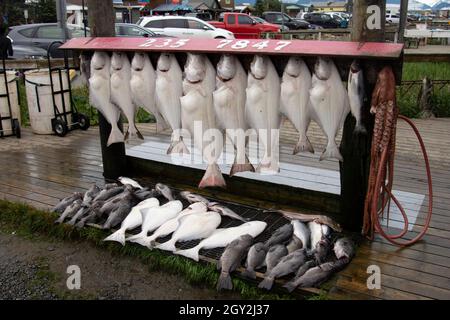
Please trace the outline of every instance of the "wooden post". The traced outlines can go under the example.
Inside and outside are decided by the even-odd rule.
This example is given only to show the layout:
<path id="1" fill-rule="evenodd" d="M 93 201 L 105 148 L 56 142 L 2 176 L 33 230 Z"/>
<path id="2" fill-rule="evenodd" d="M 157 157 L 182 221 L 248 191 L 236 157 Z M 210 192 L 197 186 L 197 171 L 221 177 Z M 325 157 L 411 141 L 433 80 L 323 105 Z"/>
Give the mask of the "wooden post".
<path id="1" fill-rule="evenodd" d="M 99 126 L 101 145 L 103 164 L 103 174 L 106 179 L 115 179 L 122 175 L 126 175 L 126 165 L 125 148 L 124 143 L 115 143 L 108 147 L 107 146 L 107 141 L 111 130 L 111 126 L 100 112 L 99 115 Z M 88 0 L 89 15 L 88 15 L 91 34 L 94 37 L 113 37 L 115 34 L 115 18 L 112 0 Z M 123 129 L 122 123 L 119 119 L 119 129 Z"/>
<path id="2" fill-rule="evenodd" d="M 362 226 L 364 205 L 367 188 L 370 163 L 370 154 L 373 126 L 373 118 L 370 114 L 370 99 L 372 91 L 376 81 L 376 64 L 372 63 L 369 65 L 362 65 L 365 79 L 365 87 L 366 97 L 362 113 L 362 120 L 367 130 L 367 134 L 354 134 L 355 120 L 352 114 L 348 115 L 345 121 L 340 149 L 344 161 L 340 163 L 341 189 L 341 200 L 340 209 L 342 220 L 342 225 L 348 230 L 360 232 Z M 352 41 L 364 42 L 377 41 L 384 42 L 385 20 L 385 0 L 369 0 L 365 1 L 353 1 L 353 23 L 351 35 Z M 380 10 L 380 28 L 376 29 L 370 29 L 367 25 L 367 18 L 371 15 L 367 13 L 367 7 L 375 4 Z"/>
<path id="3" fill-rule="evenodd" d="M 401 0 L 400 11 L 400 12 L 399 31 L 398 29 L 399 34 L 398 41 L 401 43 L 405 42 L 404 41 L 404 36 L 407 20 L 408 4 L 408 0 Z"/>
<path id="4" fill-rule="evenodd" d="M 434 117 L 434 115 L 432 111 L 431 98 L 432 90 L 432 84 L 431 80 L 427 77 L 425 77 L 422 82 L 422 86 L 418 97 L 418 104 L 420 108 L 421 112 L 420 114 L 420 118 L 424 119 Z"/>

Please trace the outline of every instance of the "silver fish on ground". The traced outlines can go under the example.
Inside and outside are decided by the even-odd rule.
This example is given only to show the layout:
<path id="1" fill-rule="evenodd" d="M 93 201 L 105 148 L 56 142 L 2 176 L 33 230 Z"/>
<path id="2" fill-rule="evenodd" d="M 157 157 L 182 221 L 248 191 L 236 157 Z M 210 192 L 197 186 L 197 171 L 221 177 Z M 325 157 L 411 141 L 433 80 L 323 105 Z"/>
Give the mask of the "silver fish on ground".
<path id="1" fill-rule="evenodd" d="M 247 255 L 246 266 L 246 270 L 242 274 L 242 276 L 252 279 L 256 279 L 256 275 L 255 270 L 260 268 L 264 266 L 265 259 L 268 249 L 263 242 L 259 242 L 250 247 Z"/>
<path id="2" fill-rule="evenodd" d="M 289 292 L 292 292 L 296 287 L 295 282 L 296 284 L 297 279 L 304 275 L 308 270 L 316 266 L 316 265 L 315 261 L 309 260 L 311 261 L 308 261 L 299 268 L 294 278 L 288 282 L 282 287 L 286 288 Z"/>
<path id="3" fill-rule="evenodd" d="M 298 212 L 294 212 L 282 210 L 277 210 L 273 212 L 276 212 L 281 213 L 284 217 L 290 220 L 298 220 L 303 222 L 307 222 L 314 221 L 320 224 L 326 225 L 333 229 L 334 231 L 338 232 L 342 232 L 342 227 L 335 221 L 329 217 L 324 215 L 305 214 Z M 268 210 L 265 212 L 272 212 L 272 210 Z"/>
<path id="4" fill-rule="evenodd" d="M 245 133 L 248 128 L 247 122 L 245 120 L 245 107 L 247 79 L 247 75 L 238 58 L 234 55 L 224 53 L 221 57 L 217 65 L 216 89 L 213 93 L 213 102 L 215 114 L 216 114 L 218 127 L 222 130 L 226 130 L 226 134 L 234 146 L 235 152 L 234 162 L 230 171 L 230 177 L 239 172 L 249 171 L 253 172 L 255 171 L 246 154 L 246 137 Z"/>
<path id="5" fill-rule="evenodd" d="M 264 155 L 256 170 L 257 172 L 271 174 L 279 172 L 279 156 L 278 152 L 279 144 L 279 131 L 281 123 L 280 110 L 280 79 L 272 62 L 268 56 L 255 55 L 249 70 L 246 93 L 245 116 L 247 122 L 251 128 L 256 130 L 259 142 L 264 145 Z"/>
<path id="6" fill-rule="evenodd" d="M 188 53 L 185 68 L 185 77 L 183 81 L 183 95 L 180 99 L 181 105 L 181 116 L 182 128 L 186 130 L 190 133 L 194 140 L 195 147 L 202 153 L 203 158 L 207 164 L 207 167 L 204 175 L 198 186 L 199 188 L 212 187 L 220 187 L 225 188 L 226 184 L 217 162 L 222 152 L 223 146 L 223 133 L 212 129 L 216 129 L 216 119 L 213 104 L 213 93 L 215 89 L 215 69 L 206 55 Z"/>
<path id="7" fill-rule="evenodd" d="M 175 200 L 171 188 L 166 185 L 161 183 L 157 183 L 155 186 L 156 191 L 158 192 L 168 200 L 171 201 Z"/>
<path id="8" fill-rule="evenodd" d="M 118 184 L 114 182 L 115 183 L 109 183 L 105 184 L 102 190 L 106 190 L 104 189 L 108 190 L 112 188 L 120 186 Z"/>
<path id="9" fill-rule="evenodd" d="M 350 107 L 352 115 L 356 118 L 356 124 L 354 130 L 355 133 L 363 134 L 367 133 L 366 129 L 362 122 L 361 118 L 365 92 L 364 91 L 364 81 L 363 72 L 361 68 L 360 62 L 358 60 L 354 60 L 351 65 L 349 72 L 347 87 L 348 94 Z"/>
<path id="10" fill-rule="evenodd" d="M 111 60 L 108 54 L 105 52 L 96 51 L 93 56 L 91 62 L 91 76 L 89 80 L 89 98 L 90 104 L 96 108 L 105 118 L 111 126 L 111 131 L 107 142 L 107 146 L 124 141 L 124 137 L 118 126 L 118 122 L 120 118 L 120 111 L 111 101 L 110 69 L 111 65 Z"/>
<path id="11" fill-rule="evenodd" d="M 311 234 L 309 228 L 302 222 L 298 220 L 292 220 L 291 223 L 293 225 L 294 231 L 294 236 L 301 240 L 302 243 L 304 248 L 309 248 Z"/>
<path id="12" fill-rule="evenodd" d="M 71 195 L 62 199 L 56 206 L 52 208 L 51 212 L 55 212 L 60 214 L 64 212 L 64 210 L 76 200 L 81 199 L 83 198 L 83 194 L 79 192 L 76 192 Z"/>
<path id="13" fill-rule="evenodd" d="M 345 238 L 339 238 L 335 243 L 333 250 L 337 259 L 346 258 L 351 260 L 353 257 L 355 253 L 355 246 L 352 240 L 348 238 L 344 237 Z"/>
<path id="14" fill-rule="evenodd" d="M 314 150 L 307 136 L 307 132 L 311 119 L 316 119 L 316 116 L 310 104 L 310 95 L 309 91 L 311 87 L 312 83 L 311 73 L 302 58 L 298 56 L 290 57 L 286 66 L 282 77 L 280 99 L 280 110 L 293 124 L 299 133 L 299 139 L 293 151 L 293 155 L 302 152 L 307 152 L 314 153 Z"/>
<path id="15" fill-rule="evenodd" d="M 310 98 L 312 107 L 317 117 L 318 123 L 327 137 L 328 140 L 326 148 L 320 157 L 320 160 L 333 158 L 344 161 L 335 142 L 335 138 L 339 130 L 342 126 L 347 115 L 350 110 L 347 92 L 342 82 L 341 78 L 334 62 L 328 58 L 323 58 L 319 57 L 315 65 L 315 70 L 312 81 L 312 86 L 310 90 Z"/>
<path id="16" fill-rule="evenodd" d="M 314 256 L 317 263 L 318 264 L 324 263 L 327 259 L 329 253 L 331 249 L 331 244 L 330 242 L 326 236 L 322 236 L 321 240 L 316 244 L 314 251 Z"/>
<path id="17" fill-rule="evenodd" d="M 91 204 L 91 203 L 95 197 L 101 190 L 96 184 L 93 184 L 85 194 L 84 193 L 83 200 L 83 205 L 87 206 Z"/>
<path id="18" fill-rule="evenodd" d="M 159 58 L 157 63 L 155 99 L 156 107 L 159 112 L 168 124 L 172 130 L 171 144 L 167 150 L 167 154 L 189 154 L 189 151 L 183 141 L 183 138 L 181 134 L 181 108 L 180 99 L 183 93 L 182 84 L 182 72 L 174 54 L 168 53 L 162 53 Z"/>
<path id="19" fill-rule="evenodd" d="M 204 197 L 194 193 L 187 191 L 182 191 L 181 193 L 180 191 L 180 196 L 188 201 L 189 201 L 189 203 L 201 202 L 207 205 L 211 202 L 205 198 Z"/>
<path id="20" fill-rule="evenodd" d="M 230 209 L 218 203 L 214 202 L 208 204 L 208 209 L 219 213 L 223 216 L 227 216 L 231 218 L 245 222 L 249 221 L 247 220 L 249 219 L 244 218 Z"/>
<path id="21" fill-rule="evenodd" d="M 236 270 L 240 266 L 243 259 L 249 248 L 253 244 L 254 238 L 247 234 L 241 236 L 237 239 L 231 242 L 225 249 L 218 262 L 217 267 L 221 272 L 216 287 L 217 291 L 224 289 L 231 290 L 233 287 L 232 281 L 230 275 L 230 273 Z"/>
<path id="22" fill-rule="evenodd" d="M 134 188 L 139 189 L 144 189 L 138 182 L 130 178 L 126 177 L 120 177 L 119 176 L 118 181 L 124 185 L 130 185 Z"/>
<path id="23" fill-rule="evenodd" d="M 274 245 L 287 243 L 291 238 L 294 230 L 293 226 L 290 224 L 285 224 L 277 229 L 265 243 L 266 247 L 271 247 Z"/>
<path id="24" fill-rule="evenodd" d="M 119 186 L 121 187 L 114 187 L 109 189 L 105 189 L 100 192 L 93 200 L 94 201 L 99 201 L 97 200 L 105 201 L 121 193 L 125 190 L 125 187 L 123 186 Z"/>
<path id="25" fill-rule="evenodd" d="M 82 228 L 87 223 L 94 223 L 98 221 L 101 218 L 102 214 L 100 213 L 100 209 L 104 203 L 103 201 L 99 201 L 95 202 L 91 205 L 89 214 L 88 214 L 79 220 L 75 225 L 78 228 Z"/>
<path id="26" fill-rule="evenodd" d="M 302 241 L 294 234 L 292 237 L 291 241 L 289 243 L 286 247 L 288 251 L 288 253 L 292 253 L 292 252 L 302 248 L 304 247 Z"/>
<path id="27" fill-rule="evenodd" d="M 314 221 L 312 221 L 308 223 L 308 227 L 310 231 L 311 249 L 315 249 L 318 242 L 322 239 L 323 233 L 322 225 L 321 224 Z"/>
<path id="28" fill-rule="evenodd" d="M 288 255 L 288 251 L 286 247 L 286 246 L 280 244 L 270 247 L 266 255 L 265 260 L 266 267 L 266 271 L 265 275 L 269 275 L 271 271 L 278 263 L 281 259 L 283 257 L 287 255 Z"/>
<path id="29" fill-rule="evenodd" d="M 67 223 L 67 224 L 71 225 L 75 225 L 76 222 L 80 219 L 87 215 L 91 210 L 91 205 L 85 205 L 84 202 L 83 202 L 80 208 L 77 212 Z"/>
<path id="30" fill-rule="evenodd" d="M 272 288 L 274 280 L 277 278 L 282 277 L 297 271 L 299 267 L 303 265 L 307 261 L 308 257 L 307 250 L 305 249 L 299 249 L 283 257 L 280 261 L 268 274 L 266 273 L 264 280 L 257 287 L 268 290 Z"/>
<path id="31" fill-rule="evenodd" d="M 121 223 L 131 211 L 134 205 L 136 200 L 134 195 L 131 191 L 128 194 L 121 199 L 116 209 L 110 213 L 107 220 L 102 227 L 104 229 L 109 229 L 114 227 Z"/>
<path id="32" fill-rule="evenodd" d="M 128 122 L 128 128 L 124 140 L 128 140 L 129 137 L 137 137 L 143 140 L 144 138 L 135 125 L 135 118 L 137 110 L 132 101 L 132 94 L 130 86 L 131 74 L 131 65 L 126 53 L 122 52 L 118 52 L 114 51 L 112 55 L 111 62 L 111 102 L 118 106 L 126 117 Z"/>
<path id="33" fill-rule="evenodd" d="M 65 219 L 73 217 L 81 207 L 82 203 L 82 201 L 81 199 L 77 199 L 70 205 L 69 205 L 55 222 L 56 224 L 64 222 Z"/>
<path id="34" fill-rule="evenodd" d="M 155 100 L 156 73 L 148 55 L 142 52 L 136 52 L 132 60 L 131 67 L 131 76 L 130 85 L 133 101 L 136 107 L 141 107 L 154 116 L 156 120 L 156 125 L 157 133 L 164 130 L 169 127 L 156 107 Z"/>

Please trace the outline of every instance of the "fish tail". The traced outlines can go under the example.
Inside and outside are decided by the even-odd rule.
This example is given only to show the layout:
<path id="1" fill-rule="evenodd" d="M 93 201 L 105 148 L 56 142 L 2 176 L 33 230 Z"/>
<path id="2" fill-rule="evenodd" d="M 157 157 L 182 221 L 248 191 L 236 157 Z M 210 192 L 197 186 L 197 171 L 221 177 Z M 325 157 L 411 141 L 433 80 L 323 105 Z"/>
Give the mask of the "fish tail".
<path id="1" fill-rule="evenodd" d="M 148 242 L 146 237 L 139 237 L 141 238 L 136 238 L 136 239 L 131 242 L 133 242 L 145 247 L 148 246 Z"/>
<path id="2" fill-rule="evenodd" d="M 329 144 L 321 155 L 319 160 L 329 159 L 334 158 L 340 161 L 343 161 L 343 158 L 335 142 L 331 144 Z"/>
<path id="3" fill-rule="evenodd" d="M 256 279 L 256 272 L 253 270 L 249 268 L 247 268 L 242 274 L 242 276 L 252 279 Z"/>
<path id="4" fill-rule="evenodd" d="M 64 221 L 65 217 L 61 216 L 56 220 L 55 221 L 54 223 L 56 224 L 60 224 Z"/>
<path id="5" fill-rule="evenodd" d="M 109 236 L 104 239 L 103 241 L 115 241 L 120 243 L 123 245 L 125 245 L 125 234 L 124 230 L 120 229 L 118 230 Z"/>
<path id="6" fill-rule="evenodd" d="M 295 281 L 291 281 L 289 282 L 282 286 L 287 289 L 287 291 L 291 293 L 293 291 L 294 291 L 297 286 L 296 285 L 294 282 Z"/>
<path id="7" fill-rule="evenodd" d="M 187 147 L 182 139 L 174 141 L 172 141 L 167 151 L 167 154 L 188 154 L 190 153 Z"/>
<path id="8" fill-rule="evenodd" d="M 216 288 L 218 292 L 219 291 L 223 289 L 232 290 L 233 287 L 232 280 L 228 272 L 222 272 L 219 277 Z"/>
<path id="9" fill-rule="evenodd" d="M 226 183 L 218 165 L 214 163 L 215 164 L 209 164 L 203 177 L 198 186 L 200 189 L 208 187 L 217 187 L 226 188 Z"/>
<path id="10" fill-rule="evenodd" d="M 263 289 L 270 290 L 272 288 L 274 280 L 273 278 L 266 277 L 258 286 L 258 288 Z"/>
<path id="11" fill-rule="evenodd" d="M 229 175 L 232 176 L 239 172 L 244 172 L 248 171 L 251 172 L 255 172 L 255 168 L 254 167 L 250 162 L 246 154 L 245 157 L 245 163 L 243 164 L 238 164 L 236 158 L 231 168 L 230 173 Z"/>
<path id="12" fill-rule="evenodd" d="M 274 162 L 271 158 L 270 161 L 271 162 L 261 162 L 258 166 L 256 170 L 256 172 L 260 173 L 261 174 L 272 174 L 277 173 L 280 171 L 279 164 Z"/>
<path id="13" fill-rule="evenodd" d="M 145 236 L 145 234 L 141 232 L 141 233 L 131 236 L 127 238 L 126 237 L 126 241 L 134 242 L 138 242 L 136 240 Z"/>
<path id="14" fill-rule="evenodd" d="M 182 250 L 174 251 L 175 254 L 184 256 L 185 257 L 189 258 L 196 261 L 199 261 L 199 248 L 195 247 L 193 247 L 193 248 L 185 250 Z"/>
<path id="15" fill-rule="evenodd" d="M 119 126 L 112 126 L 112 127 L 107 143 L 108 148 L 111 144 L 117 143 L 124 142 L 124 138 L 123 134 L 118 127 Z"/>
<path id="16" fill-rule="evenodd" d="M 299 153 L 300 152 L 307 152 L 314 153 L 314 149 L 307 136 L 300 136 L 299 140 L 294 148 L 293 153 L 295 155 Z"/>
<path id="17" fill-rule="evenodd" d="M 357 134 L 367 134 L 367 131 L 364 125 L 360 123 L 357 122 L 355 127 L 354 129 L 354 133 Z"/>
<path id="18" fill-rule="evenodd" d="M 156 248 L 161 250 L 174 252 L 176 249 L 175 245 L 175 241 L 169 240 L 156 246 Z"/>
<path id="19" fill-rule="evenodd" d="M 70 221 L 66 222 L 66 224 L 71 225 L 75 225 L 76 222 L 78 217 L 74 216 Z"/>
<path id="20" fill-rule="evenodd" d="M 137 136 L 139 139 L 144 140 L 144 138 L 134 123 L 133 124 L 129 124 L 128 129 L 125 135 L 124 140 L 127 141 L 129 137 L 130 138 Z"/>
<path id="21" fill-rule="evenodd" d="M 77 224 L 76 222 L 75 227 L 79 228 L 83 228 L 85 224 L 85 220 L 84 219 L 80 220 Z"/>

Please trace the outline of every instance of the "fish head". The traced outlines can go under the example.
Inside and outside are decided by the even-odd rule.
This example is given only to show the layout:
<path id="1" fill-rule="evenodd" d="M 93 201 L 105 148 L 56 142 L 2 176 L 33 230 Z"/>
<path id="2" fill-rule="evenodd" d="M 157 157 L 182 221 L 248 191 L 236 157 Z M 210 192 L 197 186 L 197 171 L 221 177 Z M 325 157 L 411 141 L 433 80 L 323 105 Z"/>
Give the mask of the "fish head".
<path id="1" fill-rule="evenodd" d="M 289 59 L 287 64 L 285 68 L 285 72 L 289 75 L 293 77 L 298 77 L 300 74 L 303 61 L 299 56 L 291 56 Z"/>
<path id="2" fill-rule="evenodd" d="M 109 60 L 110 59 L 108 54 L 105 52 L 100 51 L 96 51 L 93 55 L 91 61 L 91 68 L 95 70 L 101 70 L 105 68 L 106 67 Z"/>
<path id="3" fill-rule="evenodd" d="M 229 54 L 225 54 L 223 55 L 222 55 L 218 63 L 217 68 L 217 74 L 221 79 L 226 81 L 231 79 L 235 76 L 236 72 L 236 63 L 235 59 L 236 59 L 233 55 Z"/>
<path id="4" fill-rule="evenodd" d="M 161 183 L 157 183 L 155 186 L 155 190 L 161 193 L 171 190 L 170 189 L 168 186 Z"/>
<path id="5" fill-rule="evenodd" d="M 321 80 L 328 80 L 331 75 L 331 70 L 332 60 L 328 58 L 325 58 L 319 57 L 316 62 L 315 65 L 315 75 Z"/>
<path id="6" fill-rule="evenodd" d="M 361 65 L 359 60 L 353 60 L 353 61 L 350 67 L 350 71 L 353 73 L 357 73 L 357 72 L 361 71 Z"/>
<path id="7" fill-rule="evenodd" d="M 206 73 L 206 69 L 205 56 L 201 54 L 194 54 L 188 53 L 187 55 L 187 59 L 185 67 L 185 77 L 188 81 L 192 83 L 196 83 L 202 81 L 205 77 Z"/>
<path id="8" fill-rule="evenodd" d="M 124 64 L 124 59 L 126 59 L 127 58 L 125 53 L 119 52 L 113 52 L 111 60 L 111 68 L 114 70 L 118 71 L 122 69 Z"/>
<path id="9" fill-rule="evenodd" d="M 252 62 L 251 61 L 250 72 L 252 73 L 253 77 L 260 80 L 265 78 L 267 74 L 268 70 L 267 63 L 267 57 L 259 55 L 255 55 Z"/>
<path id="10" fill-rule="evenodd" d="M 145 53 L 140 52 L 136 52 L 134 55 L 132 62 L 132 69 L 136 71 L 142 71 L 144 68 L 146 59 L 145 58 Z"/>
<path id="11" fill-rule="evenodd" d="M 250 246 L 253 242 L 254 238 L 250 235 L 249 234 L 245 234 L 240 236 L 239 241 L 243 243 L 248 246 Z"/>
<path id="12" fill-rule="evenodd" d="M 157 69 L 160 71 L 165 72 L 169 71 L 171 64 L 172 54 L 166 53 L 161 53 L 157 63 Z"/>
<path id="13" fill-rule="evenodd" d="M 333 250 L 337 258 L 339 259 L 343 257 L 352 258 L 354 254 L 354 245 L 352 241 L 350 239 L 346 238 L 341 238 L 336 241 Z"/>

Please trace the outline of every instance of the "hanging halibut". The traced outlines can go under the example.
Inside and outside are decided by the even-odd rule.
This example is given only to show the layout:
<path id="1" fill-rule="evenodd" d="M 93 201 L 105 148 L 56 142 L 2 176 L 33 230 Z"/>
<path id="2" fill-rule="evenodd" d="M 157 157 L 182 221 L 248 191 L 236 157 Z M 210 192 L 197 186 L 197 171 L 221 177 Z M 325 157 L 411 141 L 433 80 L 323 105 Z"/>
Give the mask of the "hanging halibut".
<path id="1" fill-rule="evenodd" d="M 294 149 L 293 154 L 296 154 L 300 152 L 309 152 L 314 153 L 314 150 L 306 134 L 311 120 L 313 116 L 313 111 L 310 104 L 309 91 L 311 87 L 312 80 L 310 72 L 304 61 L 300 57 L 294 56 L 289 58 L 282 77 L 280 101 L 280 110 L 293 124 L 299 133 L 299 140 Z"/>
<path id="2" fill-rule="evenodd" d="M 257 171 L 261 173 L 275 173 L 279 172 L 278 135 L 281 120 L 279 111 L 280 97 L 280 79 L 274 66 L 269 57 L 259 55 L 255 55 L 248 74 L 248 79 L 246 93 L 245 115 L 247 121 L 251 128 L 257 130 L 258 138 L 259 142 L 263 144 L 265 149 L 265 154 L 258 167 Z"/>
<path id="3" fill-rule="evenodd" d="M 217 119 L 217 123 L 220 129 L 225 130 L 230 130 L 226 133 L 235 133 L 234 137 L 227 134 L 233 144 L 235 151 L 235 158 L 230 173 L 231 176 L 239 172 L 249 171 L 254 172 L 255 170 L 245 153 L 246 143 L 245 132 L 248 128 L 245 118 L 245 103 L 246 95 L 245 90 L 247 83 L 247 75 L 240 62 L 234 55 L 224 54 L 221 57 L 217 66 L 217 79 L 216 83 L 217 89 L 213 94 L 213 98 L 214 108 Z"/>
<path id="4" fill-rule="evenodd" d="M 364 95 L 364 85 L 363 72 L 360 65 L 359 61 L 354 60 L 351 65 L 349 72 L 348 83 L 348 93 L 350 108 L 352 113 L 356 120 L 356 124 L 354 130 L 355 133 L 361 133 L 363 134 L 367 132 L 364 126 L 361 121 L 361 117 L 363 105 Z"/>
<path id="5" fill-rule="evenodd" d="M 310 97 L 312 106 L 317 116 L 318 123 L 328 138 L 328 142 L 325 150 L 320 157 L 320 160 L 331 158 L 335 158 L 340 161 L 344 161 L 335 142 L 335 138 L 340 127 L 342 126 L 346 116 L 350 110 L 348 100 L 348 96 L 337 69 L 333 61 L 327 58 L 318 58 L 315 67 L 315 72 L 312 81 L 312 87 L 310 91 Z"/>
<path id="6" fill-rule="evenodd" d="M 107 146 L 124 141 L 124 137 L 118 126 L 118 122 L 120 118 L 120 110 L 111 103 L 110 71 L 110 65 L 111 63 L 109 55 L 105 52 L 96 51 L 93 55 L 90 66 L 89 91 L 89 96 L 90 104 L 96 108 L 105 118 L 111 126 L 111 131 L 107 142 Z"/>
<path id="7" fill-rule="evenodd" d="M 143 107 L 146 111 L 150 113 L 155 117 L 157 125 L 157 132 L 165 130 L 168 126 L 164 119 L 156 108 L 155 101 L 155 93 L 156 73 L 151 62 L 149 57 L 146 53 L 136 52 L 134 55 L 131 65 L 131 77 L 130 84 L 133 100 L 136 107 Z"/>
<path id="8" fill-rule="evenodd" d="M 130 87 L 131 73 L 131 64 L 126 54 L 119 52 L 113 52 L 111 60 L 111 101 L 121 109 L 128 121 L 128 129 L 125 135 L 125 141 L 130 137 L 136 136 L 141 139 L 144 139 L 140 132 L 136 127 L 135 122 L 136 108 L 133 104 L 131 96 L 132 92 Z"/>
<path id="9" fill-rule="evenodd" d="M 177 153 L 180 154 L 189 154 L 189 151 L 183 141 L 181 134 L 181 111 L 180 98 L 182 95 L 182 72 L 174 54 L 162 53 L 158 60 L 157 67 L 155 91 L 156 107 L 162 116 L 172 129 L 171 144 L 167 150 L 167 154 Z"/>
<path id="10" fill-rule="evenodd" d="M 183 90 L 184 96 L 180 99 L 181 103 L 181 114 L 182 128 L 188 130 L 194 139 L 194 144 L 202 153 L 203 157 L 207 163 L 207 169 L 202 179 L 199 184 L 199 188 L 212 187 L 226 187 L 225 181 L 217 164 L 217 160 L 221 154 L 223 145 L 223 141 L 222 137 L 208 137 L 209 142 L 203 141 L 203 137 L 206 130 L 216 128 L 216 122 L 213 104 L 213 92 L 215 88 L 215 69 L 209 60 L 205 55 L 188 53 L 185 68 L 185 78 L 183 81 Z M 195 130 L 195 123 L 202 125 L 202 130 Z"/>

